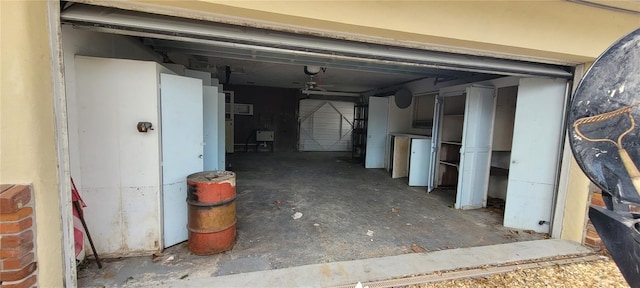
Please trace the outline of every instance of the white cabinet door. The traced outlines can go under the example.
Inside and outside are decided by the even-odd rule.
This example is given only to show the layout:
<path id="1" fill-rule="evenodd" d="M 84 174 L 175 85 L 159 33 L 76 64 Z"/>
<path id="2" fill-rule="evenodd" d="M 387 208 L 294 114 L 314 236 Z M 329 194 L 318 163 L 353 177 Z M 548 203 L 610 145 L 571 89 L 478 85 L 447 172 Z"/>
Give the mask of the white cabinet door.
<path id="1" fill-rule="evenodd" d="M 214 86 L 203 86 L 203 133 L 204 145 L 203 150 L 204 170 L 207 171 L 218 170 L 218 136 L 218 108 L 218 88 Z"/>
<path id="2" fill-rule="evenodd" d="M 466 100 L 462 143 L 458 180 L 457 194 L 455 207 L 458 209 L 471 209 L 486 207 L 486 199 L 490 169 L 491 151 L 491 144 L 493 133 L 493 128 L 495 109 L 495 91 L 493 88 L 481 87 L 470 87 L 466 89 Z"/>
<path id="3" fill-rule="evenodd" d="M 385 168 L 385 155 L 387 139 L 388 114 L 389 106 L 388 98 L 378 97 L 370 97 L 369 102 L 367 126 L 367 139 L 365 161 L 365 168 Z"/>
<path id="4" fill-rule="evenodd" d="M 226 134 L 225 107 L 225 93 L 222 93 L 219 89 L 218 98 L 217 96 L 218 106 L 217 122 L 218 128 L 218 152 L 218 170 L 226 170 L 226 141 L 227 143 Z"/>
<path id="5" fill-rule="evenodd" d="M 224 94 L 219 93 L 218 87 L 212 86 L 204 86 L 204 95 L 203 102 L 204 108 L 203 112 L 204 122 L 204 171 L 223 170 L 225 169 L 225 150 L 224 143 L 225 139 L 224 120 Z"/>
<path id="6" fill-rule="evenodd" d="M 409 186 L 427 186 L 429 182 L 430 172 L 431 158 L 431 139 L 412 139 L 411 143 L 411 147 L 409 175 Z"/>
<path id="7" fill-rule="evenodd" d="M 186 202 L 187 192 L 186 178 L 189 174 L 202 171 L 203 167 L 203 85 L 200 79 L 190 78 L 166 74 L 161 74 L 161 131 L 162 153 L 163 235 L 164 247 L 169 247 L 188 239 L 187 227 L 187 206 Z"/>
<path id="8" fill-rule="evenodd" d="M 434 112 L 432 128 L 432 136 L 429 165 L 429 174 L 427 186 L 427 192 L 432 192 L 437 186 L 437 178 L 436 173 L 438 173 L 437 168 L 439 164 L 438 153 L 441 134 L 442 122 L 443 98 L 436 96 L 434 108 Z"/>
<path id="9" fill-rule="evenodd" d="M 518 89 L 512 149 L 504 219 L 504 226 L 514 228 L 532 230 L 543 233 L 548 233 L 554 199 L 554 185 L 557 173 L 557 163 L 562 134 L 562 127 L 563 109 L 565 101 L 566 81 L 561 79 L 541 79 L 527 78 L 521 79 Z"/>

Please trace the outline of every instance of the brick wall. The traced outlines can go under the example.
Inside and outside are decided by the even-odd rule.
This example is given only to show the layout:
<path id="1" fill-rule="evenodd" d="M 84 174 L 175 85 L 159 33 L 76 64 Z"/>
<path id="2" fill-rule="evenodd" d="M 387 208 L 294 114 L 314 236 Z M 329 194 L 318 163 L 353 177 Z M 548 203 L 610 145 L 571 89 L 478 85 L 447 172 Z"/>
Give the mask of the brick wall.
<path id="1" fill-rule="evenodd" d="M 590 219 L 589 219 L 587 223 L 586 231 L 584 241 L 585 245 L 593 248 L 597 251 L 607 250 L 606 249 L 595 228 Z M 595 206 L 606 207 L 606 206 L 602 197 L 602 191 L 594 185 L 592 184 L 591 192 L 592 194 L 590 204 Z M 630 205 L 630 211 L 640 213 L 640 207 Z"/>
<path id="2" fill-rule="evenodd" d="M 590 219 L 588 219 L 585 236 L 584 243 L 585 245 L 595 249 L 597 251 L 605 250 L 606 249 L 595 228 Z M 595 206 L 606 207 L 603 199 L 601 190 L 596 188 L 592 189 L 592 194 L 590 203 Z"/>
<path id="3" fill-rule="evenodd" d="M 32 190 L 30 186 L 20 185 L 8 185 L 4 184 L 0 186 L 0 286 L 3 288 L 11 288 L 34 287 L 37 283 L 37 269 L 35 239 L 35 229 L 34 224 L 35 220 Z"/>

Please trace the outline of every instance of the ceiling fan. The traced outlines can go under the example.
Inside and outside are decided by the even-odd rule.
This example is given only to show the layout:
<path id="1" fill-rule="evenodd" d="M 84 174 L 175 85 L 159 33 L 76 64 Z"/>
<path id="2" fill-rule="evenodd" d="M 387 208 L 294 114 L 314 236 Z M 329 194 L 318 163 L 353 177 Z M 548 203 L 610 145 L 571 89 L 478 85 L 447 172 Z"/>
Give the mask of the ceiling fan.
<path id="1" fill-rule="evenodd" d="M 305 86 L 302 90 L 317 91 L 326 91 L 325 87 L 328 87 L 328 85 L 322 85 L 318 84 L 318 82 L 314 80 L 314 76 L 315 76 L 321 72 L 326 72 L 326 67 L 316 66 L 304 66 L 304 73 L 310 77 L 309 81 L 305 82 Z"/>
<path id="2" fill-rule="evenodd" d="M 304 73 L 310 77 L 310 80 L 305 83 L 305 88 L 301 89 L 301 93 L 307 95 L 307 96 L 312 95 L 335 96 L 340 96 L 357 97 L 362 96 L 358 93 L 343 92 L 333 91 L 329 91 L 324 87 L 329 87 L 333 85 L 328 85 L 318 84 L 318 82 L 314 81 L 314 76 L 321 72 L 324 73 L 326 72 L 326 67 L 316 66 L 304 66 Z"/>
<path id="3" fill-rule="evenodd" d="M 309 75 L 309 80 L 304 84 L 304 88 L 300 90 L 301 93 L 308 96 L 310 95 L 333 96 L 338 96 L 357 97 L 362 96 L 358 93 L 356 93 L 333 91 L 329 91 L 324 87 L 329 87 L 333 85 L 324 85 L 320 84 L 312 78 L 321 72 L 323 73 L 327 71 L 327 67 L 313 66 L 304 66 L 304 74 Z"/>

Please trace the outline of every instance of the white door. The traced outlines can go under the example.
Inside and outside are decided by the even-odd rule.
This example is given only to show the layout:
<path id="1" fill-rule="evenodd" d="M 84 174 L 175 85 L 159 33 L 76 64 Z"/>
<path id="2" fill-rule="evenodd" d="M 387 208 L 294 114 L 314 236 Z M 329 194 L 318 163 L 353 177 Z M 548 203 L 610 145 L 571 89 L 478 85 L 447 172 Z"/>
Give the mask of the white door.
<path id="1" fill-rule="evenodd" d="M 308 99 L 299 101 L 299 128 L 300 132 L 299 145 L 299 151 L 351 151 L 351 135 L 353 127 L 354 102 L 331 101 Z"/>
<path id="2" fill-rule="evenodd" d="M 504 226 L 513 228 L 533 230 L 537 232 L 548 233 L 554 199 L 554 189 L 557 169 L 560 144 L 563 133 L 562 129 L 563 109 L 565 101 L 566 81 L 561 79 L 546 79 L 529 78 L 520 80 L 517 97 L 513 139 L 504 220 Z"/>
<path id="3" fill-rule="evenodd" d="M 466 90 L 466 100 L 462 142 L 462 146 L 460 150 L 460 161 L 457 192 L 455 208 L 460 209 L 471 209 L 486 207 L 486 200 L 490 168 L 491 154 L 491 144 L 493 136 L 493 129 L 495 110 L 495 89 L 486 87 L 468 87 Z"/>
<path id="4" fill-rule="evenodd" d="M 203 112 L 204 140 L 204 171 L 225 170 L 224 148 L 225 149 L 224 145 L 220 146 L 220 141 L 224 142 L 225 137 L 224 122 L 224 94 L 221 95 L 218 91 L 218 87 L 212 86 L 204 86 L 204 95 L 203 102 L 204 108 Z"/>
<path id="5" fill-rule="evenodd" d="M 369 97 L 369 101 L 367 127 L 367 136 L 365 160 L 365 168 L 385 168 L 385 155 L 387 139 L 388 114 L 389 106 L 388 97 Z"/>
<path id="6" fill-rule="evenodd" d="M 163 230 L 164 247 L 169 247 L 188 239 L 187 227 L 187 206 L 186 202 L 187 192 L 186 178 L 189 174 L 203 171 L 203 88 L 202 81 L 198 79 L 166 74 L 161 74 L 161 126 L 162 160 Z"/>
<path id="7" fill-rule="evenodd" d="M 217 121 L 218 127 L 218 170 L 226 170 L 226 142 L 227 142 L 225 114 L 225 94 L 219 90 L 218 93 L 218 116 L 217 114 L 218 123 Z"/>
<path id="8" fill-rule="evenodd" d="M 430 172 L 431 158 L 431 139 L 412 139 L 411 143 L 411 147 L 409 175 L 409 186 L 427 186 L 429 182 Z"/>
<path id="9" fill-rule="evenodd" d="M 439 162 L 438 157 L 438 152 L 440 140 L 440 133 L 442 119 L 443 99 L 438 95 L 435 100 L 433 121 L 432 126 L 432 136 L 430 156 L 429 163 L 429 174 L 427 186 L 427 190 L 430 194 L 437 186 L 436 175 Z"/>

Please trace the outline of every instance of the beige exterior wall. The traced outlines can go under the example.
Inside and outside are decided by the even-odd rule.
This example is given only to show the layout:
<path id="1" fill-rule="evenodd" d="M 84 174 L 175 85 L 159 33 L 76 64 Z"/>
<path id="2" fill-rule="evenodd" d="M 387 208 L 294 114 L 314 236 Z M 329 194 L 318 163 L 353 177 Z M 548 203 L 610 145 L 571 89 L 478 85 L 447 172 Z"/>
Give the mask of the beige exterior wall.
<path id="1" fill-rule="evenodd" d="M 0 107 L 0 183 L 33 184 L 35 199 L 36 229 L 37 237 L 36 244 L 39 275 L 39 287 L 59 287 L 63 286 L 62 234 L 58 186 L 56 145 L 53 98 L 53 90 L 49 41 L 47 1 L 0 1 L 0 8 L 0 51 L 1 70 L 0 79 L 1 94 Z"/>
<path id="2" fill-rule="evenodd" d="M 573 157 L 571 157 L 569 167 L 569 173 L 567 181 L 566 194 L 564 206 L 564 216 L 560 238 L 577 242 L 583 243 L 586 231 L 586 227 L 588 215 L 587 212 L 591 197 L 589 186 L 591 182 L 582 171 Z M 587 62 L 575 72 L 576 82 L 584 76 L 594 62 Z M 568 138 L 567 140 L 565 149 L 569 149 Z M 578 82 L 573 88 L 573 92 L 575 92 Z"/>
<path id="3" fill-rule="evenodd" d="M 444 50 L 454 46 L 456 50 L 473 50 L 506 55 L 518 55 L 571 63 L 582 63 L 591 61 L 618 38 L 636 28 L 640 20 L 636 15 L 608 11 L 561 1 L 446 1 L 376 2 L 362 1 L 340 2 L 312 1 L 124 1 L 102 3 L 139 9 L 143 7 L 160 13 L 239 23 L 252 23 L 256 26 L 276 27 L 295 30 L 294 26 L 305 26 L 318 32 L 341 36 L 358 34 L 406 45 L 433 47 Z M 56 138 L 54 120 L 53 90 L 47 12 L 47 3 L 43 1 L 0 1 L 1 46 L 0 159 L 0 183 L 32 183 L 35 189 L 38 261 L 40 272 L 39 285 L 43 287 L 60 287 L 63 283 L 60 204 L 57 179 Z M 576 165 L 572 165 L 562 238 L 580 241 L 582 236 L 588 187 L 584 177 Z"/>
<path id="4" fill-rule="evenodd" d="M 570 162 L 571 160 L 569 175 L 566 202 L 565 202 L 563 223 L 561 233 L 561 239 L 571 240 L 579 243 L 583 242 L 586 227 L 588 202 L 590 198 L 589 189 L 590 180 L 585 175 L 579 167 L 576 161 L 571 157 Z"/>
<path id="5" fill-rule="evenodd" d="M 186 1 L 138 0 L 109 3 L 98 0 L 79 0 L 85 2 L 130 8 L 143 5 L 149 9 L 165 14 L 233 22 L 243 22 L 239 18 L 254 19 L 257 26 L 278 26 L 296 30 L 296 26 L 313 28 L 319 32 L 326 31 L 366 35 L 399 41 L 453 47 L 515 55 L 526 55 L 535 58 L 560 60 L 573 63 L 582 63 L 592 61 L 614 41 L 637 28 L 640 22 L 639 15 L 611 11 L 559 0 L 469 1 L 302 1 L 218 1 L 212 0 Z"/>

